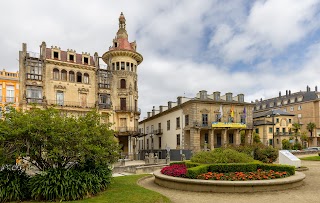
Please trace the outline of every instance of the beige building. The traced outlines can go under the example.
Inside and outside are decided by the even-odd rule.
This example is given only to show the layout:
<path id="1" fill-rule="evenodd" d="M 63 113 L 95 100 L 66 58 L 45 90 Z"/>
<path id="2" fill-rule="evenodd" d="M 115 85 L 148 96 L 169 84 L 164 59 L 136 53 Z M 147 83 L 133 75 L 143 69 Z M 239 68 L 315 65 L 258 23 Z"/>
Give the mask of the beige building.
<path id="1" fill-rule="evenodd" d="M 208 96 L 207 91 L 202 90 L 193 98 L 178 97 L 176 102 L 168 102 L 168 106 L 160 106 L 158 110 L 154 107 L 152 111 L 148 113 L 148 117 L 139 122 L 139 130 L 142 136 L 136 140 L 137 148 L 135 152 L 140 154 L 140 156 L 146 152 L 154 151 L 162 154 L 166 153 L 165 149 L 170 149 L 172 153 L 180 153 L 196 152 L 202 150 L 207 150 L 226 145 L 239 145 L 241 141 L 240 131 L 243 131 L 247 143 L 251 142 L 251 138 L 253 125 L 252 115 L 254 104 L 244 102 L 244 94 L 239 94 L 233 97 L 232 93 L 227 93 L 221 97 L 219 92 L 214 92 Z M 178 159 L 177 156 L 173 159 Z"/>
<path id="2" fill-rule="evenodd" d="M 259 113 L 266 112 L 272 110 L 279 109 L 285 112 L 295 115 L 293 119 L 296 123 L 301 123 L 301 132 L 306 132 L 309 137 L 308 146 L 320 146 L 320 92 L 318 90 L 317 85 L 314 90 L 315 91 L 311 91 L 311 87 L 307 86 L 306 91 L 302 91 L 291 93 L 291 90 L 287 90 L 283 96 L 280 91 L 278 95 L 280 96 L 264 100 L 260 99 L 255 101 L 254 113 Z M 311 137 L 306 127 L 309 122 L 315 123 L 316 127 L 313 132 Z"/>
<path id="3" fill-rule="evenodd" d="M 136 50 L 136 42 L 129 43 L 126 28 L 126 20 L 122 12 L 119 19 L 119 29 L 109 49 L 100 57 L 96 52 L 93 57 L 91 54 L 86 52 L 78 53 L 72 49 L 63 50 L 59 47 L 55 46 L 47 47 L 44 41 L 40 46 L 40 53 L 36 53 L 28 52 L 26 43 L 22 45 L 22 49 L 19 53 L 20 62 L 19 66 L 20 76 L 20 107 L 24 110 L 31 108 L 34 104 L 44 107 L 53 106 L 63 111 L 67 114 L 76 115 L 84 114 L 96 107 L 103 116 L 102 122 L 110 122 L 123 151 L 123 155 L 132 159 L 132 141 L 138 132 L 138 123 L 140 112 L 138 105 L 137 68 L 144 58 Z"/>
<path id="4" fill-rule="evenodd" d="M 9 72 L 3 69 L 0 73 L 0 118 L 1 118 L 4 112 L 8 112 L 11 108 L 9 107 L 18 108 L 19 100 L 19 72 Z"/>
<path id="5" fill-rule="evenodd" d="M 282 147 L 282 140 L 286 139 L 289 140 L 294 134 L 293 130 L 292 129 L 292 124 L 296 122 L 297 122 L 294 114 L 289 113 L 278 109 L 274 110 L 272 110 L 265 112 L 258 113 L 254 113 L 253 118 L 254 128 L 254 132 L 258 134 L 262 143 L 266 145 L 268 145 L 276 147 L 281 149 Z"/>

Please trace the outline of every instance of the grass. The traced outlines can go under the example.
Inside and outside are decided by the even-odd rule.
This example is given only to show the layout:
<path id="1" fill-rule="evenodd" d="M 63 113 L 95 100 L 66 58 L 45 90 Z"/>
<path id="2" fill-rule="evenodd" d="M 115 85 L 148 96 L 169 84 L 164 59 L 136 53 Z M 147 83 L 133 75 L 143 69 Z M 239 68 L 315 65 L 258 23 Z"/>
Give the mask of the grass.
<path id="1" fill-rule="evenodd" d="M 315 161 L 320 161 L 320 156 L 309 156 L 311 157 L 307 157 L 299 158 L 302 160 Z"/>
<path id="2" fill-rule="evenodd" d="M 72 201 L 72 203 L 113 203 L 117 202 L 126 203 L 167 203 L 172 202 L 168 198 L 156 192 L 149 190 L 137 185 L 138 180 L 143 177 L 151 176 L 147 174 L 143 174 L 141 175 L 136 175 L 126 176 L 114 177 L 112 183 L 109 188 L 105 191 L 94 197 L 82 200 Z M 37 203 L 33 201 L 31 202 L 24 202 L 27 203 Z"/>

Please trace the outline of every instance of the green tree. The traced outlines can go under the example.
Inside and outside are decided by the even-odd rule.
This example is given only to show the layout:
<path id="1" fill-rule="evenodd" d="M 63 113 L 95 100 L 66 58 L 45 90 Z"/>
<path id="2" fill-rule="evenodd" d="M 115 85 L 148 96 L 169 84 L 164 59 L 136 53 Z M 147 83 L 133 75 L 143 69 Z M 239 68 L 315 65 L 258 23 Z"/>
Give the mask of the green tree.
<path id="1" fill-rule="evenodd" d="M 260 137 L 257 133 L 253 132 L 253 143 L 261 143 Z"/>
<path id="2" fill-rule="evenodd" d="M 294 132 L 295 141 L 297 144 L 298 140 L 298 136 L 300 135 L 301 124 L 297 123 L 293 123 L 292 126 L 292 128 Z"/>
<path id="3" fill-rule="evenodd" d="M 311 122 L 309 122 L 306 127 L 309 132 L 310 132 L 310 136 L 311 138 L 313 134 L 313 130 L 316 128 L 316 124 Z"/>
<path id="4" fill-rule="evenodd" d="M 291 144 L 289 140 L 285 139 L 283 139 L 282 142 L 282 149 L 288 149 L 286 150 L 291 149 Z"/>
<path id="5" fill-rule="evenodd" d="M 5 119 L 0 121 L 0 140 L 2 148 L 0 156 L 2 161 L 7 163 L 13 161 L 16 157 L 21 156 L 25 158 L 29 157 L 31 163 L 42 171 L 55 167 L 60 168 L 72 167 L 74 163 L 82 163 L 89 159 L 96 163 L 107 164 L 113 163 L 119 158 L 119 148 L 118 144 L 114 138 L 112 130 L 110 130 L 110 125 L 100 124 L 100 115 L 95 111 L 90 112 L 85 115 L 80 117 L 66 116 L 56 109 L 51 108 L 43 110 L 35 108 L 25 112 L 14 110 L 5 115 Z"/>

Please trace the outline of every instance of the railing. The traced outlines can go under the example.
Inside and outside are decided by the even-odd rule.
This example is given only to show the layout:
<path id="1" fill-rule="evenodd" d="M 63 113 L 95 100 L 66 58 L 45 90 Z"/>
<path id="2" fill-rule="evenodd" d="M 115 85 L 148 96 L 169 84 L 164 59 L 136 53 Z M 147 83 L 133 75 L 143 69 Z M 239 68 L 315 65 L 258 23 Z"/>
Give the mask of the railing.
<path id="1" fill-rule="evenodd" d="M 133 106 L 115 106 L 114 110 L 120 112 L 118 111 L 127 112 L 132 112 L 140 114 L 141 113 L 141 109 Z"/>
<path id="2" fill-rule="evenodd" d="M 98 104 L 100 109 L 111 109 L 111 104 L 105 104 L 101 103 L 103 104 Z"/>
<path id="3" fill-rule="evenodd" d="M 15 98 L 13 97 L 6 97 L 6 103 L 11 103 L 15 102 Z"/>
<path id="4" fill-rule="evenodd" d="M 108 70 L 106 69 L 108 69 L 108 65 L 104 64 L 99 64 L 99 68 L 102 69 Z"/>
<path id="5" fill-rule="evenodd" d="M 120 132 L 118 133 L 133 132 L 138 132 L 138 128 L 136 127 L 130 127 L 127 126 L 123 127 L 115 127 L 115 131 Z"/>
<path id="6" fill-rule="evenodd" d="M 37 104 L 41 104 L 42 103 L 42 99 L 40 98 L 26 98 L 27 103 L 30 104 L 34 103 Z"/>
<path id="7" fill-rule="evenodd" d="M 29 73 L 26 73 L 26 78 L 32 80 L 42 80 L 42 75 Z"/>
<path id="8" fill-rule="evenodd" d="M 70 107 L 83 108 L 91 108 L 95 107 L 95 104 L 94 103 L 78 102 L 71 101 L 55 100 L 47 100 L 47 104 L 50 105 L 54 105 L 66 107 Z"/>
<path id="9" fill-rule="evenodd" d="M 275 135 L 284 136 L 290 136 L 294 135 L 294 133 L 286 132 L 275 132 Z"/>
<path id="10" fill-rule="evenodd" d="M 111 85 L 109 84 L 102 83 L 98 83 L 98 86 L 99 88 L 110 89 Z"/>
<path id="11" fill-rule="evenodd" d="M 153 134 L 158 135 L 162 135 L 163 133 L 163 129 L 155 129 L 157 130 L 153 130 Z"/>
<path id="12" fill-rule="evenodd" d="M 27 52 L 27 57 L 36 58 L 40 58 L 40 53 L 32 52 Z"/>

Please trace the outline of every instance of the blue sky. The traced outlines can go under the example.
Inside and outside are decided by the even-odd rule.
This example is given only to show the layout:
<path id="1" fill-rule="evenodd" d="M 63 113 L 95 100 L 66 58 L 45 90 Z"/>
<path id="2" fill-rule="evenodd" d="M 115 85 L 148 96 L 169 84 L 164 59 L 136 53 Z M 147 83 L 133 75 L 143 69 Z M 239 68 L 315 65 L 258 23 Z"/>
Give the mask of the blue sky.
<path id="1" fill-rule="evenodd" d="M 71 0 L 41 1 L 37 0 L 29 1 L 13 1 L 3 2 L 0 11 L 0 48 L 1 60 L 0 67 L 13 71 L 18 71 L 18 52 L 21 48 L 21 43 L 27 42 L 29 51 L 38 52 L 40 43 L 44 40 L 48 46 L 60 46 L 63 50 L 74 49 L 78 52 L 97 52 L 101 56 L 110 46 L 118 28 L 118 19 L 120 12 L 124 12 L 127 22 L 129 41 L 137 41 L 137 49 L 144 57 L 144 61 L 139 67 L 139 101 L 142 112 L 142 117 L 155 106 L 164 105 L 169 101 L 175 101 L 178 96 L 194 97 L 197 92 L 204 89 L 211 93 L 218 90 L 223 94 L 229 92 L 245 94 L 245 100 L 249 102 L 256 99 L 275 97 L 280 90 L 284 94 L 286 90 L 296 91 L 305 90 L 308 84 L 313 91 L 316 85 L 320 85 L 318 77 L 320 70 L 320 0 L 259 0 L 255 1 L 243 0 L 232 1 L 204 0 L 191 1 L 187 0 L 177 1 L 162 0 L 158 1 L 141 0 L 133 1 L 116 0 L 112 1 L 95 0 L 91 1 Z"/>

